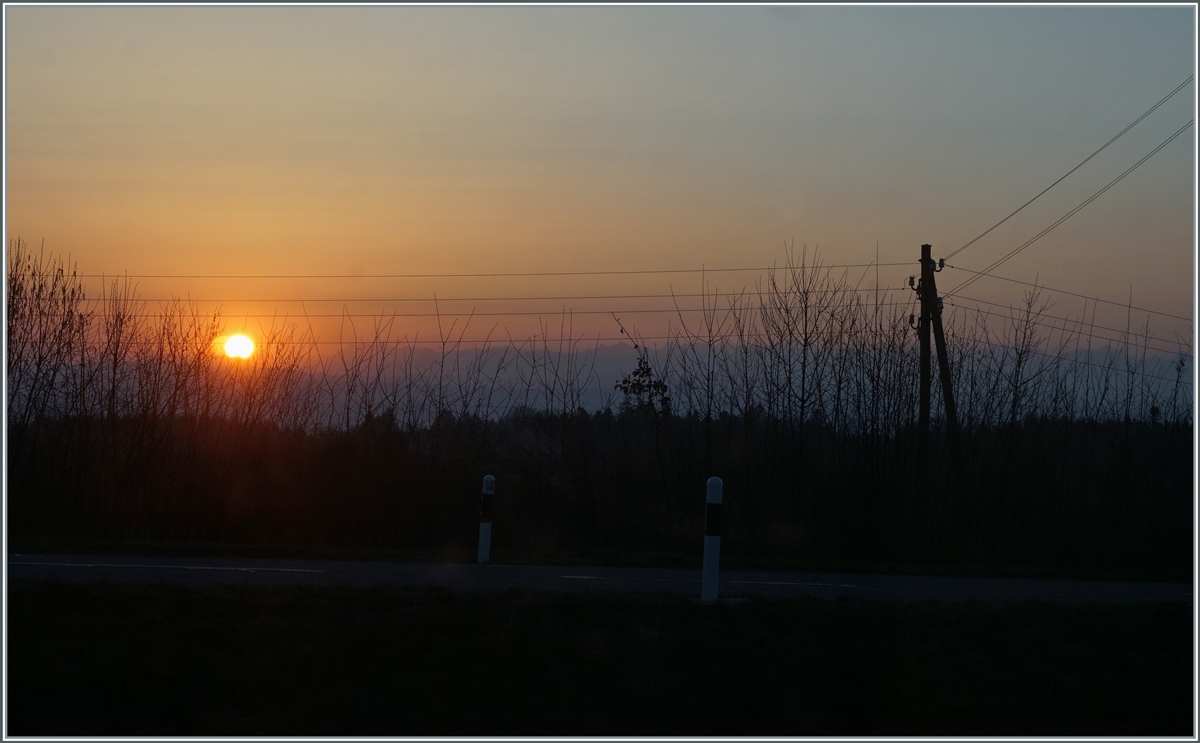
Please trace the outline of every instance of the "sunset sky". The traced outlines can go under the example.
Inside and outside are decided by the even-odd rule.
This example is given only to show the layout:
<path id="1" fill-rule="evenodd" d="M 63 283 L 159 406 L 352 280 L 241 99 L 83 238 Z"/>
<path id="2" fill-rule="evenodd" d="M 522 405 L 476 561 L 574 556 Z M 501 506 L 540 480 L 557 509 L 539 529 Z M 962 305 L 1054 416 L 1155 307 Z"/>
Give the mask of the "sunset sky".
<path id="1" fill-rule="evenodd" d="M 782 259 L 784 244 L 818 246 L 826 263 L 852 264 L 881 262 L 915 261 L 924 241 L 945 257 L 1061 177 L 1195 72 L 1194 7 L 57 7 L 5 6 L 7 235 L 70 256 L 86 274 L 377 274 L 682 269 L 762 266 Z M 1118 300 L 1192 317 L 1196 135 L 1194 125 L 1076 216 L 995 271 L 999 275 Z M 613 295 L 697 291 L 698 275 L 398 279 L 138 279 L 142 296 L 222 299 L 227 317 L 296 312 L 337 313 L 343 304 L 317 299 Z M 1195 118 L 1196 88 L 1193 82 L 1060 185 L 949 263 L 982 269 L 1066 214 Z M 669 300 L 608 300 L 443 304 L 443 310 L 622 310 L 670 306 Z M 987 279 L 972 286 L 970 296 L 1007 304 L 1020 301 L 1022 286 Z M 355 312 L 430 310 L 426 303 L 349 303 Z M 613 318 L 597 314 L 577 319 L 578 329 L 614 336 Z M 709 276 L 722 291 L 754 284 L 752 272 Z M 1159 336 L 1192 335 L 1191 323 L 1153 318 Z M 898 288 L 916 265 L 882 267 L 880 282 Z M 487 319 L 520 334 L 538 323 L 526 316 Z M 628 315 L 643 333 L 663 327 L 668 315 Z M 948 268 L 938 279 L 943 293 L 971 275 Z M 1055 313 L 1078 314 L 1083 301 L 1061 296 Z M 428 322 L 412 318 L 404 329 L 428 333 Z M 1125 311 L 1101 309 L 1114 323 Z"/>

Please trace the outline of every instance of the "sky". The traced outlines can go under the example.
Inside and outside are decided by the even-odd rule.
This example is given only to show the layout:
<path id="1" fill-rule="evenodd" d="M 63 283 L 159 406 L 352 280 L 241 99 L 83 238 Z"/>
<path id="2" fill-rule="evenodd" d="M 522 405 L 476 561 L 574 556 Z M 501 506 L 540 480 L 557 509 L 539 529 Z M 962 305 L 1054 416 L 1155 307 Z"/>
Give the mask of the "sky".
<path id="1" fill-rule="evenodd" d="M 258 314 L 430 312 L 435 294 L 441 311 L 528 311 L 548 314 L 476 318 L 474 327 L 521 335 L 564 309 L 625 312 L 622 322 L 652 336 L 671 317 L 627 311 L 672 306 L 664 299 L 475 301 L 483 297 L 578 296 L 697 292 L 698 274 L 456 278 L 212 279 L 199 275 L 311 275 L 595 271 L 760 267 L 783 261 L 785 244 L 841 265 L 907 262 L 879 269 L 879 283 L 897 288 L 915 271 L 921 243 L 932 243 L 935 259 L 961 247 L 1058 179 L 1195 72 L 1195 7 L 839 6 L 753 7 L 122 7 L 5 5 L 6 234 L 70 257 L 84 274 L 184 275 L 137 279 L 142 297 L 218 300 L 225 316 L 251 328 Z M 1078 214 L 994 272 L 1003 276 L 1144 307 L 1191 318 L 1195 268 L 1196 130 L 1193 126 Z M 937 280 L 944 293 L 1047 227 L 1129 168 L 1196 116 L 1193 82 L 1062 183 L 955 258 Z M 1026 287 L 988 278 L 963 293 L 1000 304 L 1018 304 Z M 576 330 L 606 337 L 618 334 L 612 317 L 595 313 L 574 318 Z M 710 286 L 724 291 L 752 287 L 759 272 L 708 274 Z M 1192 324 L 1155 315 L 1151 322 L 1159 337 L 1193 336 Z M 431 319 L 401 318 L 399 330 L 429 338 Z M 1061 294 L 1053 312 L 1078 316 L 1083 300 Z M 1101 307 L 1099 319 L 1124 324 L 1126 310 Z M 421 302 L 348 302 L 365 298 L 410 298 Z M 320 319 L 322 337 L 336 336 L 336 323 Z"/>

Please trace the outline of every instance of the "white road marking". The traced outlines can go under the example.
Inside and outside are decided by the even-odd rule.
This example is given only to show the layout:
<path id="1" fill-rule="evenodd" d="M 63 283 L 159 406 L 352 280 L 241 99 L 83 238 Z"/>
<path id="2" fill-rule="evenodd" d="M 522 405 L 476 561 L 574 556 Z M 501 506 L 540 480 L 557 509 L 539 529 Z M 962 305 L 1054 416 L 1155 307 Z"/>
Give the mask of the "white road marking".
<path id="1" fill-rule="evenodd" d="M 622 583 L 646 583 L 651 582 L 684 583 L 696 583 L 700 582 L 700 578 L 682 579 L 643 577 L 605 577 L 581 575 L 560 575 L 559 578 L 564 579 L 576 579 L 605 580 L 614 581 Z"/>
<path id="2" fill-rule="evenodd" d="M 876 591 L 881 589 L 865 587 L 852 584 L 840 584 L 805 582 L 731 580 L 725 580 L 723 584 L 756 585 L 797 586 L 850 588 L 859 590 Z M 587 575 L 559 575 L 559 579 L 606 580 L 614 580 L 630 582 L 682 582 L 690 583 L 699 581 L 699 579 L 637 578 L 605 578 Z"/>
<path id="3" fill-rule="evenodd" d="M 8 565 L 26 565 L 49 566 L 119 568 L 142 568 L 227 571 L 254 572 L 266 571 L 281 572 L 322 573 L 325 571 L 306 569 L 284 568 L 254 568 L 211 566 L 156 565 L 107 564 L 91 563 L 62 563 L 40 562 L 21 562 L 9 561 Z"/>
<path id="4" fill-rule="evenodd" d="M 839 584 L 804 582 L 772 581 L 747 581 L 729 580 L 723 582 L 731 584 L 764 585 L 799 586 L 852 588 L 862 590 L 867 590 L 874 591 L 880 589 L 866 587 L 850 584 Z"/>

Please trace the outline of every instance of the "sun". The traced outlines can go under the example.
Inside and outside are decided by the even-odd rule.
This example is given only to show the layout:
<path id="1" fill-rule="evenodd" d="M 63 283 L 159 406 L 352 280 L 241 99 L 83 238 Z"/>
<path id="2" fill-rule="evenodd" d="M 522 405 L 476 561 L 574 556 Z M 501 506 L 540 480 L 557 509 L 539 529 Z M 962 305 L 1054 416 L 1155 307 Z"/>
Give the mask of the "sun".
<path id="1" fill-rule="evenodd" d="M 232 358 L 247 358 L 254 352 L 254 343 L 250 338 L 244 335 L 238 334 L 228 338 L 224 344 L 224 348 L 226 355 Z"/>

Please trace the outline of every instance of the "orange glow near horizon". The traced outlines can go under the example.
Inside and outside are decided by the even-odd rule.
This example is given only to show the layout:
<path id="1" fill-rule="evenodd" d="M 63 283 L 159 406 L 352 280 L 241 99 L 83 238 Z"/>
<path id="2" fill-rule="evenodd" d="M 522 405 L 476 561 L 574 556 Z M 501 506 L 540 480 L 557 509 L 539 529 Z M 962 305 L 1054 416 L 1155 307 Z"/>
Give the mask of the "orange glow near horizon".
<path id="1" fill-rule="evenodd" d="M 127 273 L 150 309 L 179 297 L 267 338 L 267 324 L 289 317 L 330 347 L 386 322 L 390 333 L 433 349 L 452 325 L 454 338 L 527 338 L 561 326 L 607 344 L 625 342 L 617 322 L 651 340 L 701 316 L 702 289 L 751 294 L 766 272 L 676 272 L 783 265 L 786 245 L 809 251 L 861 289 L 883 287 L 882 303 L 906 302 L 921 243 L 944 258 L 988 229 L 937 281 L 945 294 L 1096 194 L 1191 118 L 1196 85 L 1187 86 L 1065 181 L 1011 214 L 1184 80 L 1194 65 L 1194 10 L 1189 7 L 1116 8 L 346 7 L 44 6 L 5 6 L 7 237 L 77 261 L 92 298 Z M 1194 144 L 1186 132 L 1085 209 L 995 270 L 997 275 L 1096 297 L 1191 317 L 1194 264 Z M 1026 287 L 995 279 L 971 284 L 966 306 L 1018 307 Z M 1129 313 L 1119 305 L 1064 294 L 1055 314 L 1095 313 L 1095 324 L 1123 329 Z M 1154 316 L 1158 338 L 1193 337 L 1190 321 Z M 214 340 L 212 357 L 224 361 L 229 332 Z"/>

